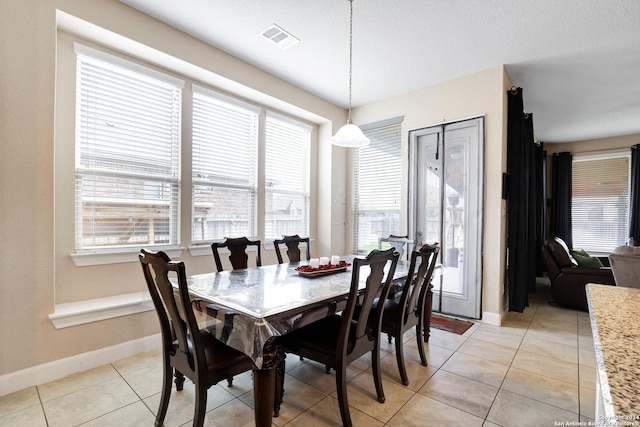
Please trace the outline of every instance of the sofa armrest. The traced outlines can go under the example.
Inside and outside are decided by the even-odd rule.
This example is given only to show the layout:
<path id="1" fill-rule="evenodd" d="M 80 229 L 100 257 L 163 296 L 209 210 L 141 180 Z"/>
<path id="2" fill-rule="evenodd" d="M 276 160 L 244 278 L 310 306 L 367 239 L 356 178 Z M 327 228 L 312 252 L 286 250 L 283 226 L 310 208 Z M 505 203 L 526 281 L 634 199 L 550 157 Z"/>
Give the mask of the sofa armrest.
<path id="1" fill-rule="evenodd" d="M 612 277 L 612 272 L 611 267 L 589 268 L 591 267 L 566 267 L 561 270 L 564 274 L 574 275 L 591 276 L 608 277 Z"/>

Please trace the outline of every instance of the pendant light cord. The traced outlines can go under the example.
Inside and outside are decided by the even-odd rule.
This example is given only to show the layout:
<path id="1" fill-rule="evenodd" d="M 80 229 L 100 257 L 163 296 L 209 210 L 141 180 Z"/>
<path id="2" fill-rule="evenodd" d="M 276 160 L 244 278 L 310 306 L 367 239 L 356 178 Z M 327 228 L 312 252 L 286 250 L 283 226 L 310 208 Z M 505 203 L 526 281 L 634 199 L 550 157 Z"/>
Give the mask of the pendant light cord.
<path id="1" fill-rule="evenodd" d="M 347 123 L 352 124 L 351 116 L 352 96 L 352 68 L 353 46 L 352 48 L 353 42 L 352 43 L 353 35 L 353 0 L 349 0 L 350 4 L 350 21 L 349 26 L 350 24 L 349 35 L 349 100 L 348 119 Z"/>

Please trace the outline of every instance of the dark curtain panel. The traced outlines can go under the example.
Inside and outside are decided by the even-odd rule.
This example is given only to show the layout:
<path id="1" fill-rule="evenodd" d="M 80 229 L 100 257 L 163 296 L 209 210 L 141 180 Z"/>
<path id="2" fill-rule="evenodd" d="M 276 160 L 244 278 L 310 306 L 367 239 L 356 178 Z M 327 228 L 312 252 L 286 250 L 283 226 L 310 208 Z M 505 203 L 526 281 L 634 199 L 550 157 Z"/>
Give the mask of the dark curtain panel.
<path id="1" fill-rule="evenodd" d="M 536 215 L 537 219 L 536 224 L 536 276 L 541 277 L 545 269 L 542 252 L 542 247 L 546 238 L 547 228 L 547 153 L 542 142 L 535 147 L 535 153 L 536 193 Z"/>
<path id="2" fill-rule="evenodd" d="M 637 243 L 640 238 L 640 145 L 634 145 L 631 149 L 631 159 L 630 196 L 629 227 L 629 237 L 633 238 Z"/>
<path id="3" fill-rule="evenodd" d="M 558 237 L 564 240 L 570 250 L 573 250 L 572 235 L 571 208 L 572 188 L 572 154 L 568 152 L 561 152 L 553 155 L 552 164 L 552 197 L 550 217 L 550 224 L 549 235 Z"/>
<path id="4" fill-rule="evenodd" d="M 535 161 L 532 116 L 524 114 L 522 92 L 522 88 L 512 88 L 508 93 L 507 163 L 507 184 L 508 190 L 506 194 L 507 202 L 507 277 L 509 293 L 509 311 L 522 312 L 528 305 L 528 294 L 535 290 L 536 258 L 536 197 L 537 191 L 535 173 Z"/>

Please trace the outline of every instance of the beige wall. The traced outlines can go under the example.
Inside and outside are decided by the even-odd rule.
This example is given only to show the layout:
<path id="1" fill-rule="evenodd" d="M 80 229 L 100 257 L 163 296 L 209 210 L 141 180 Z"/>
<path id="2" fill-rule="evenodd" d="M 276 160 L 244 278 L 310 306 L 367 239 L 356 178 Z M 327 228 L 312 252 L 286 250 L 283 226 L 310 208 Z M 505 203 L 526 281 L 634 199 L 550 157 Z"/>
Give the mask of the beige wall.
<path id="1" fill-rule="evenodd" d="M 410 130 L 482 115 L 485 115 L 485 171 L 483 249 L 483 295 L 482 308 L 483 318 L 492 323 L 498 323 L 505 309 L 503 288 L 504 278 L 504 245 L 505 228 L 503 211 L 505 204 L 501 197 L 501 176 L 506 167 L 505 149 L 506 145 L 505 113 L 506 109 L 506 89 L 510 87 L 511 83 L 503 67 L 499 66 L 477 73 L 358 108 L 353 111 L 354 123 L 365 124 L 403 115 L 402 130 L 403 153 L 406 161 L 408 146 L 408 134 Z M 401 216 L 406 232 L 406 205 L 405 211 Z M 404 183 L 406 193 L 406 176 Z"/>
<path id="2" fill-rule="evenodd" d="M 60 225 L 58 216 L 73 215 L 64 208 L 71 201 L 54 197 L 54 156 L 57 149 L 72 142 L 58 140 L 60 121 L 55 115 L 55 104 L 69 103 L 67 99 L 56 99 L 56 8 L 115 34 L 238 82 L 245 88 L 277 98 L 318 118 L 318 140 L 313 171 L 320 179 L 311 185 L 317 196 L 313 236 L 317 253 L 339 253 L 347 251 L 346 239 L 349 235 L 349 150 L 331 147 L 327 139 L 332 133 L 332 122 L 342 125 L 347 118 L 343 110 L 268 74 L 112 0 L 32 0 L 25 2 L 0 1 L 0 121 L 2 128 L 0 135 L 0 225 L 2 274 L 0 280 L 0 368 L 1 375 L 155 334 L 158 330 L 155 314 L 150 312 L 56 330 L 48 318 L 56 303 L 94 295 L 81 287 L 120 291 L 122 286 L 143 286 L 137 263 L 77 268 L 68 258 L 69 227 Z M 486 135 L 483 314 L 495 322 L 504 312 L 503 272 L 504 268 L 504 203 L 500 197 L 501 174 L 505 167 L 506 88 L 511 85 L 502 66 L 354 110 L 354 121 L 361 124 L 404 115 L 402 128 L 405 151 L 408 131 L 415 128 L 484 114 Z M 211 271 L 209 257 L 192 258 L 186 251 L 184 259 L 190 272 Z"/>
<path id="3" fill-rule="evenodd" d="M 580 141 L 561 143 L 545 143 L 544 148 L 547 152 L 549 157 L 555 153 L 566 152 L 578 153 L 599 152 L 629 148 L 634 145 L 640 144 L 640 135 L 630 135 L 626 136 L 623 136 Z"/>
<path id="4" fill-rule="evenodd" d="M 239 82 L 247 93 L 266 94 L 265 99 L 276 98 L 318 119 L 320 135 L 325 139 L 332 133 L 331 121 L 341 123 L 347 119 L 344 110 L 133 10 L 119 2 L 110 0 L 31 0 L 27 2 L 0 2 L 0 68 L 0 113 L 2 128 L 0 135 L 0 235 L 3 241 L 0 252 L 3 273 L 0 277 L 0 343 L 0 376 L 56 360 L 126 342 L 158 333 L 157 320 L 153 311 L 56 330 L 48 318 L 57 303 L 145 288 L 137 262 L 123 264 L 76 268 L 69 258 L 69 239 L 72 233 L 60 218 L 74 216 L 68 209 L 70 199 L 54 197 L 54 154 L 74 141 L 55 137 L 65 133 L 56 131 L 55 105 L 69 105 L 70 99 L 56 99 L 56 9 L 145 46 L 213 72 L 219 77 Z M 311 168 L 320 175 L 331 176 L 335 187 L 344 187 L 344 166 L 336 175 L 331 172 L 333 162 L 340 164 L 341 150 L 333 150 L 327 141 L 319 141 L 314 153 L 320 160 Z M 323 218 L 325 228 L 311 231 L 322 237 L 322 247 L 343 249 L 343 242 L 331 242 L 331 219 L 335 213 L 331 204 L 317 205 L 314 215 Z M 212 271 L 211 257 L 192 257 L 185 250 L 183 258 L 190 272 Z M 332 200 L 333 186 L 318 186 L 319 198 Z M 103 32 L 89 26 L 86 34 L 100 38 Z M 64 96 L 61 87 L 58 97 Z"/>

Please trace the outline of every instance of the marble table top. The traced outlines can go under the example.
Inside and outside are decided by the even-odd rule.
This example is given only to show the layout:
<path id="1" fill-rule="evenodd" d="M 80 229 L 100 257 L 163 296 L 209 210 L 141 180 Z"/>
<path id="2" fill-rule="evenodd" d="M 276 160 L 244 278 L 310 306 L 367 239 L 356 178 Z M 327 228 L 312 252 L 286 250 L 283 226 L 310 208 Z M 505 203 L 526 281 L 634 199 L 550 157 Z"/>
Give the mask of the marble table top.
<path id="1" fill-rule="evenodd" d="M 640 425 L 640 289 L 596 284 L 587 284 L 587 297 L 597 363 L 597 374 L 599 379 L 604 407 L 604 416 L 607 421 L 620 424 Z"/>

